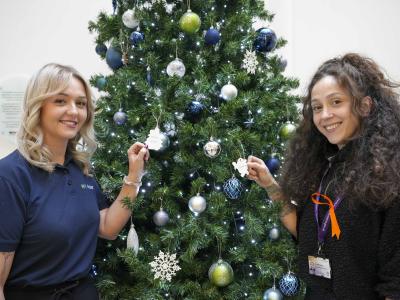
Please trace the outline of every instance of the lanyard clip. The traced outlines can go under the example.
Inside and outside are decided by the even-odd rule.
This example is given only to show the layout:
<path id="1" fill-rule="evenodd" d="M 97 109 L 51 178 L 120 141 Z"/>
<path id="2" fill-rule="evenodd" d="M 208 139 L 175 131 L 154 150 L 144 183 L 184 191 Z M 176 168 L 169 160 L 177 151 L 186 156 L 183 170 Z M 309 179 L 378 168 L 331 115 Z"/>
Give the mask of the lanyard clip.
<path id="1" fill-rule="evenodd" d="M 320 256 L 322 252 L 322 250 L 323 242 L 318 242 L 318 253 L 317 251 L 318 256 Z"/>

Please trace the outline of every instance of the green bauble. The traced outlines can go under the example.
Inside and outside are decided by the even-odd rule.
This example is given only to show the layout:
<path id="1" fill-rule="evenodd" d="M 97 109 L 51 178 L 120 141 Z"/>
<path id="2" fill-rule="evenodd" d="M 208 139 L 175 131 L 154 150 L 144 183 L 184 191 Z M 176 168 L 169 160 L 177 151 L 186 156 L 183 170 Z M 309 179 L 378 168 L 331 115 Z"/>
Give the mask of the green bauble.
<path id="1" fill-rule="evenodd" d="M 296 130 L 296 126 L 293 124 L 289 122 L 285 122 L 287 123 L 283 124 L 279 131 L 279 135 L 282 140 L 287 140 L 291 138 Z"/>
<path id="2" fill-rule="evenodd" d="M 185 32 L 190 34 L 194 34 L 195 33 L 200 29 L 201 23 L 200 17 L 195 13 L 194 13 L 189 9 L 181 18 L 179 22 L 180 28 Z"/>
<path id="3" fill-rule="evenodd" d="M 230 284 L 233 280 L 234 275 L 233 270 L 229 263 L 221 259 L 218 260 L 218 261 L 211 266 L 208 273 L 211 283 L 219 287 L 224 287 Z"/>

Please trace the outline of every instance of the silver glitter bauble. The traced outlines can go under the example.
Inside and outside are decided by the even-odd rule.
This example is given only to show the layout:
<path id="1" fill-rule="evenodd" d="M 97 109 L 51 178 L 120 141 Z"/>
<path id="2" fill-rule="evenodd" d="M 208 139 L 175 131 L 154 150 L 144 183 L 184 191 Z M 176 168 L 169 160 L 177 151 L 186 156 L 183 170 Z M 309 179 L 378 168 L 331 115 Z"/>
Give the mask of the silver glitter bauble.
<path id="1" fill-rule="evenodd" d="M 186 70 L 185 66 L 182 61 L 178 58 L 174 59 L 176 60 L 171 61 L 168 65 L 166 70 L 168 75 L 171 77 L 175 75 L 179 77 L 183 77 L 185 74 Z"/>
<path id="2" fill-rule="evenodd" d="M 169 221 L 169 215 L 162 209 L 158 210 L 153 216 L 153 222 L 158 226 L 165 226 Z"/>
<path id="3" fill-rule="evenodd" d="M 268 289 L 264 292 L 263 299 L 264 300 L 283 300 L 283 296 L 279 290 L 274 287 L 273 287 L 269 289 Z"/>
<path id="4" fill-rule="evenodd" d="M 135 11 L 131 9 L 126 10 L 122 16 L 122 21 L 125 26 L 132 29 L 138 26 L 139 25 L 139 21 L 135 16 Z"/>
<path id="5" fill-rule="evenodd" d="M 197 195 L 190 198 L 188 205 L 190 210 L 195 213 L 199 213 L 203 212 L 206 208 L 207 205 L 206 200 L 204 197 L 200 196 L 200 194 L 197 194 Z"/>
<path id="6" fill-rule="evenodd" d="M 205 155 L 211 158 L 215 158 L 216 157 L 220 154 L 221 150 L 221 147 L 219 143 L 213 140 L 212 136 L 209 141 L 205 144 L 203 148 Z"/>
<path id="7" fill-rule="evenodd" d="M 221 90 L 221 96 L 224 100 L 228 100 L 226 101 L 232 100 L 236 98 L 238 94 L 238 90 L 237 89 L 233 84 L 229 83 L 229 84 L 224 85 Z"/>
<path id="8" fill-rule="evenodd" d="M 279 239 L 280 235 L 280 229 L 277 227 L 275 226 L 271 228 L 268 235 L 269 235 L 270 240 L 274 241 Z"/>
<path id="9" fill-rule="evenodd" d="M 119 111 L 114 114 L 113 118 L 114 122 L 118 125 L 122 125 L 126 122 L 127 118 L 127 117 L 126 113 L 122 111 L 122 109 L 119 110 Z"/>

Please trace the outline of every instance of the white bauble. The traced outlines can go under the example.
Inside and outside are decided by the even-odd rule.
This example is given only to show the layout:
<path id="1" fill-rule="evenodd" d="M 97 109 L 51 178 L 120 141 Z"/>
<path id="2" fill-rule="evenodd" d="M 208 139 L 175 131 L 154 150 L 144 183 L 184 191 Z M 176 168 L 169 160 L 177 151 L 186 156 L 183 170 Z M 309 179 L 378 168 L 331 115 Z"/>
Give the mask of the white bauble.
<path id="1" fill-rule="evenodd" d="M 135 11 L 131 9 L 126 10 L 122 16 L 122 18 L 123 24 L 127 27 L 132 29 L 137 27 L 139 25 L 139 21 L 135 16 Z"/>
<path id="2" fill-rule="evenodd" d="M 171 77 L 175 75 L 179 77 L 183 77 L 185 74 L 186 70 L 185 66 L 182 61 L 178 58 L 176 58 L 176 59 L 170 62 L 167 67 L 167 74 Z"/>
<path id="3" fill-rule="evenodd" d="M 233 84 L 229 83 L 225 85 L 224 85 L 221 90 L 221 97 L 225 100 L 230 101 L 228 100 L 232 100 L 236 98 L 238 94 L 238 90 L 237 89 Z"/>
<path id="4" fill-rule="evenodd" d="M 201 194 L 197 194 L 197 195 L 190 198 L 188 205 L 190 210 L 195 213 L 199 213 L 203 212 L 206 208 L 207 204 L 205 198 L 201 196 L 199 195 Z"/>
<path id="5" fill-rule="evenodd" d="M 213 138 L 210 138 L 210 141 L 209 141 L 205 144 L 203 148 L 205 155 L 211 158 L 215 158 L 216 157 L 220 154 L 221 150 L 221 147 L 219 143 L 213 140 Z"/>

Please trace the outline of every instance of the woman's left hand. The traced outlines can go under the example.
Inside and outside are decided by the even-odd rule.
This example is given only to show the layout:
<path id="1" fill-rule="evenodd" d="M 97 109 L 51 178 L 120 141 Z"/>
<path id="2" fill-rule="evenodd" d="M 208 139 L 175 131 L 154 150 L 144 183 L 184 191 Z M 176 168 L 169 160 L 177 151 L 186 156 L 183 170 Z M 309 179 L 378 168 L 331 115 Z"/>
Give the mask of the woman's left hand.
<path id="1" fill-rule="evenodd" d="M 144 172 L 144 165 L 145 161 L 148 161 L 150 156 L 147 148 L 143 143 L 137 142 L 136 141 L 128 150 L 129 170 L 128 179 L 132 181 L 137 182 L 141 181 L 141 178 Z"/>

